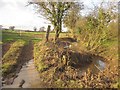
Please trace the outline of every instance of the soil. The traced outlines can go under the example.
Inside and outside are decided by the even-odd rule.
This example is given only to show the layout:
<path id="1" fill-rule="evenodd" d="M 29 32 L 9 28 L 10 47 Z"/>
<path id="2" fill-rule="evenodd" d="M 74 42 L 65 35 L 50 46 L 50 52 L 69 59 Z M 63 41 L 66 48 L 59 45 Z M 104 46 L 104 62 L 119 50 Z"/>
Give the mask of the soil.
<path id="1" fill-rule="evenodd" d="M 28 61 L 32 59 L 33 59 L 33 43 L 31 42 L 29 42 L 29 44 L 24 46 L 18 59 L 19 63 L 22 63 L 23 64 Z"/>
<path id="2" fill-rule="evenodd" d="M 69 37 L 65 37 L 67 38 L 59 38 L 58 41 L 62 41 L 73 42 L 77 42 L 77 40 Z"/>
<path id="3" fill-rule="evenodd" d="M 35 34 L 34 37 L 37 38 L 44 38 L 45 36 L 45 34 Z"/>
<path id="4" fill-rule="evenodd" d="M 10 43 L 6 43 L 2 44 L 2 57 L 5 55 L 8 50 L 9 50 L 10 46 L 13 42 L 8 42 Z"/>

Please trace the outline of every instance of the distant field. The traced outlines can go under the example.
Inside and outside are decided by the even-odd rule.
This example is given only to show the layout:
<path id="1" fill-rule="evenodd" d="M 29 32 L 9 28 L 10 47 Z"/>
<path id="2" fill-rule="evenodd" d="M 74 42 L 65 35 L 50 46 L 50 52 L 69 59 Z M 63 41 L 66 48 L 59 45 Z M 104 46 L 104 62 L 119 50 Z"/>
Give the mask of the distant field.
<path id="1" fill-rule="evenodd" d="M 15 41 L 19 39 L 21 39 L 27 41 L 32 40 L 34 42 L 40 41 L 45 38 L 45 36 L 46 32 L 30 32 L 20 31 L 22 32 L 18 31 L 6 30 L 3 30 L 2 33 L 2 43 L 8 42 Z M 60 37 L 64 37 L 68 35 L 66 33 L 62 33 L 61 32 Z M 52 38 L 54 38 L 55 33 L 50 33 L 49 37 Z"/>
<path id="2" fill-rule="evenodd" d="M 38 41 L 42 40 L 42 37 L 38 38 L 40 37 L 36 37 L 36 34 L 39 34 L 40 36 L 46 34 L 42 32 L 35 33 L 37 32 L 23 32 L 25 31 L 21 32 L 17 31 L 7 30 L 8 31 L 3 30 L 2 33 L 2 43 L 3 43 L 19 40 L 17 39 L 21 39 L 27 41 L 31 40 L 34 41 Z"/>

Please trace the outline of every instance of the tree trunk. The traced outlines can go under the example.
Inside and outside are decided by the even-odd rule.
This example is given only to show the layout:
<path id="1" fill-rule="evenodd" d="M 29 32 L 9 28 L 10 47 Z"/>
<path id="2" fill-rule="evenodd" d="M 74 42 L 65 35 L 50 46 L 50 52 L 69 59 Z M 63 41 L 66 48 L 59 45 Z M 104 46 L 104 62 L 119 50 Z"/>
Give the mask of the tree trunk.
<path id="1" fill-rule="evenodd" d="M 60 32 L 61 34 L 62 26 L 62 17 L 58 17 L 58 20 L 56 21 L 58 21 L 56 26 L 54 26 L 55 28 L 55 42 L 58 40 L 59 36 Z"/>
<path id="2" fill-rule="evenodd" d="M 60 32 L 61 32 L 61 24 L 62 26 L 61 21 L 62 18 L 60 9 L 61 3 L 58 4 L 57 15 L 58 13 L 56 25 L 55 27 L 54 25 L 55 29 L 55 42 L 58 40 Z"/>
<path id="3" fill-rule="evenodd" d="M 55 42 L 58 40 L 60 32 L 60 30 L 59 26 L 56 26 L 55 35 Z"/>

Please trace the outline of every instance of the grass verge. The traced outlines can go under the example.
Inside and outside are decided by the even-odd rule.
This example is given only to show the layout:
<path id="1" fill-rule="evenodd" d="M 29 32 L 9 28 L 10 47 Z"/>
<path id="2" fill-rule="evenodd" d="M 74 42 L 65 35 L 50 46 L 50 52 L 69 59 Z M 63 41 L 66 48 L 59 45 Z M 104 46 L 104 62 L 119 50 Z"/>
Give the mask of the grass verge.
<path id="1" fill-rule="evenodd" d="M 46 47 L 45 46 L 41 46 L 39 42 L 38 42 L 34 44 L 34 62 L 36 66 L 38 71 L 41 71 L 45 68 L 47 68 L 47 64 L 46 66 L 43 61 L 42 61 L 44 53 L 42 53 L 46 51 L 45 50 Z M 41 48 L 44 48 L 44 49 L 41 50 Z"/>
<path id="2" fill-rule="evenodd" d="M 11 71 L 14 67 L 14 65 L 16 65 L 18 58 L 20 54 L 22 48 L 25 44 L 25 41 L 21 40 L 18 40 L 12 44 L 10 48 L 4 56 L 3 55 L 2 62 L 2 75 L 5 77 L 8 73 L 12 72 Z"/>

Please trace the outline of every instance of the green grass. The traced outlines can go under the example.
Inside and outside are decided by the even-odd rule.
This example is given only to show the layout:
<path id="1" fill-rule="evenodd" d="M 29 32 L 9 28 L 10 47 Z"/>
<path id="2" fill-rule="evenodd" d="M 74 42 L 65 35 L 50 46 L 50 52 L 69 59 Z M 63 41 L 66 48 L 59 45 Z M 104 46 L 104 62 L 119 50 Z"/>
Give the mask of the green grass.
<path id="1" fill-rule="evenodd" d="M 115 38 L 111 40 L 107 40 L 102 43 L 103 46 L 107 46 L 110 47 L 118 44 L 118 42 L 117 38 Z"/>
<path id="2" fill-rule="evenodd" d="M 25 31 L 21 32 L 21 37 L 20 35 L 20 31 L 14 30 L 15 31 L 9 30 L 3 30 L 2 33 L 2 42 L 0 43 L 4 43 L 18 40 L 22 40 L 27 41 L 27 42 L 31 40 L 31 41 L 36 42 L 34 43 L 41 41 L 44 37 L 45 39 L 45 36 L 46 32 L 23 32 Z M 50 33 L 49 37 L 52 38 L 54 38 L 55 34 L 56 33 L 51 32 Z M 66 37 L 66 33 L 62 33 L 61 32 L 60 37 Z"/>
<path id="3" fill-rule="evenodd" d="M 46 47 L 44 46 L 39 45 L 41 46 L 39 46 L 37 42 L 35 45 L 34 43 L 34 62 L 37 67 L 37 70 L 40 71 L 45 70 L 43 69 L 47 68 L 47 64 L 46 66 L 42 60 L 44 52 L 43 54 L 44 50 L 45 52 Z M 44 48 L 42 51 L 41 48 Z"/>
<path id="4" fill-rule="evenodd" d="M 35 35 L 38 34 L 38 35 L 45 34 L 44 32 L 21 32 L 21 36 L 20 37 L 20 32 L 19 31 L 15 31 L 7 30 L 8 31 L 3 30 L 2 33 L 2 43 L 4 43 L 18 40 L 30 41 L 31 39 L 33 42 L 37 42 L 42 40 L 42 38 L 36 38 Z"/>
<path id="5" fill-rule="evenodd" d="M 42 38 L 34 38 L 31 40 L 35 43 L 38 42 L 42 40 Z"/>

